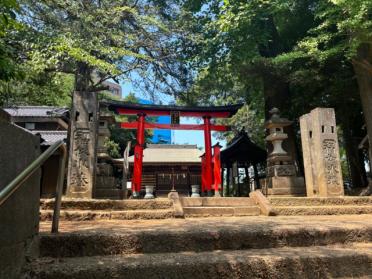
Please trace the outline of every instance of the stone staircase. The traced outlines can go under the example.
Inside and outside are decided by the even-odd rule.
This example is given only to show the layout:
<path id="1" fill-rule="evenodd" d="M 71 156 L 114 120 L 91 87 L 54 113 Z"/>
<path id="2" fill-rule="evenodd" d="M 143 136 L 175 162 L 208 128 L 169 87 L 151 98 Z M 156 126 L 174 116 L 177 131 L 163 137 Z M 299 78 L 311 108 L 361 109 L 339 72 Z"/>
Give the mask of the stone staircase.
<path id="1" fill-rule="evenodd" d="M 344 197 L 336 197 L 320 198 L 316 197 L 312 198 L 302 197 L 268 197 L 271 206 L 276 214 L 277 215 L 334 215 L 357 214 L 372 214 L 372 197 L 350 197 L 346 196 Z"/>
<path id="2" fill-rule="evenodd" d="M 140 219 L 159 219 L 174 218 L 174 211 L 173 202 L 169 199 L 163 198 L 165 199 L 143 200 L 102 200 L 92 199 L 88 200 L 84 199 L 63 199 L 61 205 L 60 220 L 80 221 L 101 220 L 112 220 L 117 219 L 121 220 Z M 54 199 L 43 199 L 40 204 L 40 221 L 48 221 L 52 220 L 54 203 Z"/>
<path id="3" fill-rule="evenodd" d="M 178 201 L 181 213 L 177 214 L 175 203 L 172 199 L 166 198 L 159 198 L 151 200 L 128 200 L 70 199 L 64 198 L 62 202 L 61 209 L 60 219 L 74 221 L 107 220 L 156 219 L 163 219 L 179 217 L 192 217 L 247 216 L 256 216 L 263 212 L 262 209 L 255 199 L 246 197 L 239 198 L 225 197 L 221 198 L 209 197 L 192 198 L 184 197 L 180 197 Z M 286 197 L 268 197 L 266 201 L 273 215 L 337 215 L 360 214 L 372 214 L 372 197 L 348 197 L 326 198 Z M 52 220 L 54 199 L 42 199 L 40 205 L 40 221 L 48 221 Z"/>
<path id="4" fill-rule="evenodd" d="M 160 220 L 152 221 L 147 226 L 134 224 L 123 228 L 121 224 L 113 225 L 112 221 L 101 221 L 100 225 L 93 224 L 79 229 L 79 221 L 73 230 L 58 234 L 42 233 L 40 237 L 40 258 L 31 262 L 24 270 L 25 278 L 34 279 L 67 279 L 134 278 L 304 278 L 372 278 L 372 223 L 361 218 L 344 220 L 337 216 L 332 216 L 338 220 L 321 219 L 310 222 L 311 215 L 307 221 L 297 217 L 296 222 L 290 219 L 280 221 L 280 217 L 268 217 L 264 220 L 260 217 L 186 219 Z"/>
<path id="5" fill-rule="evenodd" d="M 182 205 L 185 218 L 186 217 L 200 217 L 223 216 L 253 216 L 260 215 L 260 209 L 252 199 L 247 197 L 242 198 L 224 197 L 219 198 L 217 197 L 203 197 L 199 198 L 179 198 Z"/>

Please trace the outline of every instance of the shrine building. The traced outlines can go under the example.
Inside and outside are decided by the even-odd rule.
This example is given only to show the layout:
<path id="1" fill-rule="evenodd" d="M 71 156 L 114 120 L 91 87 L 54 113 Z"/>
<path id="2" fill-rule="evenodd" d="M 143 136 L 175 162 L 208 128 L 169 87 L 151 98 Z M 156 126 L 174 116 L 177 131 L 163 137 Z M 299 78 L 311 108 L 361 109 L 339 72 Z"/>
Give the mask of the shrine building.
<path id="1" fill-rule="evenodd" d="M 141 185 L 141 189 L 144 189 L 146 185 L 154 185 L 156 190 L 156 196 L 165 196 L 173 189 L 183 196 L 189 196 L 191 193 L 190 185 L 201 185 L 201 161 L 200 157 L 203 152 L 198 149 L 196 145 L 159 144 L 148 144 L 144 151 L 142 180 Z M 134 155 L 129 157 L 129 173 L 132 174 L 134 167 Z M 131 174 L 129 180 L 132 180 Z"/>

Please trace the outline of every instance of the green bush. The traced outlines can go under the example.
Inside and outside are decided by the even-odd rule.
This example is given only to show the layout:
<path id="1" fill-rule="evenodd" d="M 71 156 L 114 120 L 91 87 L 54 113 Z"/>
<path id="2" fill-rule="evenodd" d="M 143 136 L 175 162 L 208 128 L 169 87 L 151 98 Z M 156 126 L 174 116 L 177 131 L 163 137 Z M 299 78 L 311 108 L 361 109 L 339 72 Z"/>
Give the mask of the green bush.
<path id="1" fill-rule="evenodd" d="M 119 145 L 119 144 L 114 141 L 107 138 L 105 141 L 104 145 L 107 149 L 108 154 L 113 158 L 120 158 L 121 156 L 119 150 L 120 150 Z"/>

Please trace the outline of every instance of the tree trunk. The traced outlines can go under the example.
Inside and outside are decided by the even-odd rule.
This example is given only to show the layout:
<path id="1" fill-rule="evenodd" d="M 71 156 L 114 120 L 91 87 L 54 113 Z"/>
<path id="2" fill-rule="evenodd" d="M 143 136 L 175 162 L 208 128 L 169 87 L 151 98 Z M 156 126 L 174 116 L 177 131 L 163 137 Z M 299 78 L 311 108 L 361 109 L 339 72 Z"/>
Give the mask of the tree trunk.
<path id="1" fill-rule="evenodd" d="M 89 88 L 92 71 L 92 70 L 87 64 L 80 62 L 82 63 L 78 63 L 76 72 L 75 77 L 75 91 L 84 92 L 86 92 L 88 89 Z"/>
<path id="2" fill-rule="evenodd" d="M 359 47 L 357 55 L 354 61 L 353 60 L 353 65 L 356 76 L 358 82 L 359 90 L 367 131 L 368 139 L 369 137 L 370 146 L 369 150 L 370 172 L 372 171 L 372 146 L 371 142 L 372 136 L 372 75 L 370 71 L 364 66 L 366 62 L 372 64 L 372 44 L 364 44 Z"/>
<path id="3" fill-rule="evenodd" d="M 343 133 L 344 145 L 349 166 L 350 170 L 350 176 L 352 183 L 353 187 L 363 187 L 367 184 L 363 162 L 359 156 L 358 143 L 354 139 L 352 133 L 352 129 L 349 124 L 346 118 L 341 124 Z"/>

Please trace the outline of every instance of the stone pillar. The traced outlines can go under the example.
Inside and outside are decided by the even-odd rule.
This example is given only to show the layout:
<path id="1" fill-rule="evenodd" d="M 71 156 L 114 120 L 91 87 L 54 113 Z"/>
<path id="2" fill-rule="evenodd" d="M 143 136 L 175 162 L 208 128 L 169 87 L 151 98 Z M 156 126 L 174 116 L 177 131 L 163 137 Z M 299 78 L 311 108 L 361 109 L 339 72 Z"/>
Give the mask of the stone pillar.
<path id="1" fill-rule="evenodd" d="M 303 115 L 300 119 L 301 135 L 303 151 L 304 164 L 306 183 L 307 196 L 320 196 L 324 197 L 335 196 L 340 196 L 344 195 L 343 181 L 342 176 L 339 153 L 339 147 L 338 142 L 334 109 L 330 108 L 316 108 L 308 114 Z"/>
<path id="2" fill-rule="evenodd" d="M 98 112 L 98 106 L 97 93 L 93 92 L 81 92 L 75 91 L 73 98 L 73 108 L 71 113 L 70 132 L 70 144 L 68 170 L 68 180 L 66 196 L 76 198 L 92 198 L 94 192 L 96 165 L 96 150 L 98 122 L 99 113 Z"/>

